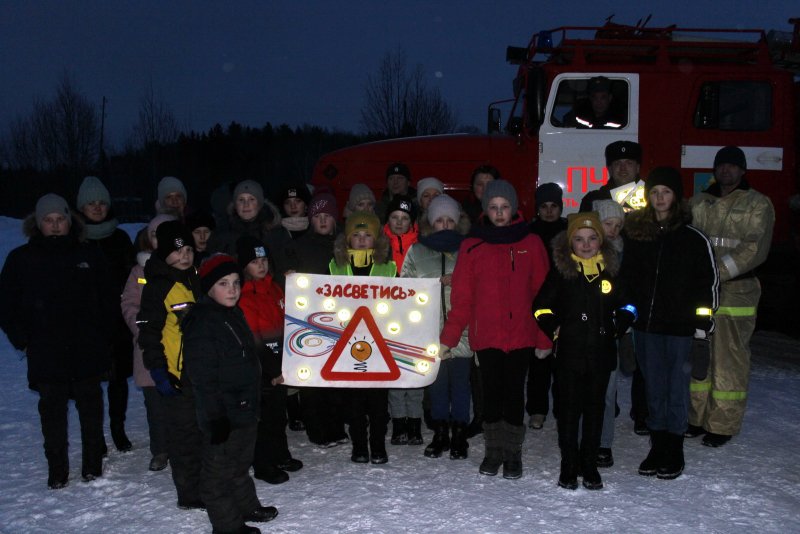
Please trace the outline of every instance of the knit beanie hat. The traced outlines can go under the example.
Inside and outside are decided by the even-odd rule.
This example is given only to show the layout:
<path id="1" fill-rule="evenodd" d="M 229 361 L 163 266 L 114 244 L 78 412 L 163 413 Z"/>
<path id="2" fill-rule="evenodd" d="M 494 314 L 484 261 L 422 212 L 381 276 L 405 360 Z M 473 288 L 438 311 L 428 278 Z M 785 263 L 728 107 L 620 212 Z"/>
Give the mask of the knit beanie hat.
<path id="1" fill-rule="evenodd" d="M 202 227 L 206 227 L 213 231 L 216 226 L 216 221 L 212 215 L 204 211 L 200 210 L 201 211 L 196 211 L 186 216 L 185 220 L 185 224 L 190 233 L 197 229 Z"/>
<path id="2" fill-rule="evenodd" d="M 159 181 L 157 192 L 159 201 L 162 206 L 164 205 L 166 196 L 173 192 L 178 192 L 183 195 L 184 199 L 188 201 L 188 195 L 183 183 L 178 178 L 171 176 L 165 176 Z"/>
<path id="3" fill-rule="evenodd" d="M 663 185 L 671 189 L 675 195 L 677 200 L 683 199 L 683 188 L 681 175 L 677 169 L 670 167 L 663 166 L 652 169 L 645 182 L 645 194 L 648 199 L 651 188 L 657 185 Z"/>
<path id="4" fill-rule="evenodd" d="M 625 213 L 621 205 L 612 200 L 595 200 L 592 204 L 593 211 L 597 212 L 600 220 L 602 222 L 615 217 L 624 220 Z"/>
<path id="5" fill-rule="evenodd" d="M 397 162 L 389 165 L 386 171 L 386 179 L 393 175 L 401 175 L 410 181 L 411 175 L 409 167 L 405 164 L 401 162 Z"/>
<path id="6" fill-rule="evenodd" d="M 177 217 L 171 214 L 159 214 L 152 219 L 148 224 L 148 236 L 157 230 L 158 226 L 165 222 L 169 221 L 173 221 L 177 219 Z"/>
<path id="7" fill-rule="evenodd" d="M 739 166 L 741 169 L 746 170 L 747 166 L 746 158 L 744 153 L 738 146 L 726 146 L 719 150 L 715 156 L 714 165 L 714 170 L 718 166 L 725 163 Z"/>
<path id="8" fill-rule="evenodd" d="M 166 221 L 158 225 L 156 229 L 157 246 L 155 253 L 158 257 L 165 261 L 172 252 L 177 251 L 186 246 L 192 246 L 194 242 L 191 234 L 185 226 L 180 221 L 174 220 Z"/>
<path id="9" fill-rule="evenodd" d="M 410 196 L 403 195 L 395 195 L 387 206 L 386 215 L 387 221 L 392 212 L 397 211 L 401 211 L 408 214 L 413 223 L 416 219 L 416 208 Z"/>
<path id="10" fill-rule="evenodd" d="M 41 227 L 42 221 L 46 216 L 52 213 L 58 213 L 64 215 L 71 226 L 71 216 L 69 207 L 65 199 L 53 193 L 50 193 L 43 196 L 37 201 L 35 209 L 35 215 L 37 226 Z"/>
<path id="11" fill-rule="evenodd" d="M 80 186 L 77 196 L 76 207 L 80 210 L 87 204 L 97 201 L 110 206 L 111 202 L 109 191 L 96 176 L 86 176 Z"/>
<path id="12" fill-rule="evenodd" d="M 291 184 L 286 186 L 281 190 L 280 199 L 280 205 L 282 206 L 284 202 L 290 198 L 297 198 L 303 201 L 308 206 L 311 196 L 305 184 Z"/>
<path id="13" fill-rule="evenodd" d="M 262 241 L 250 235 L 245 234 L 236 241 L 237 261 L 240 268 L 243 269 L 252 261 L 257 258 L 268 258 L 268 250 Z"/>
<path id="14" fill-rule="evenodd" d="M 232 199 L 235 203 L 239 196 L 246 193 L 255 197 L 258 203 L 259 209 L 264 203 L 264 195 L 262 186 L 257 182 L 253 180 L 244 180 L 236 185 L 233 192 Z"/>
<path id="15" fill-rule="evenodd" d="M 338 218 L 338 208 L 335 197 L 329 193 L 322 192 L 317 194 L 312 197 L 308 211 L 308 217 L 311 218 L 320 213 L 325 213 L 336 219 Z"/>
<path id="16" fill-rule="evenodd" d="M 432 188 L 436 190 L 441 194 L 445 193 L 444 192 L 444 184 L 438 179 L 434 177 L 428 177 L 420 180 L 417 184 L 417 202 L 420 203 L 422 195 L 426 190 Z"/>
<path id="17" fill-rule="evenodd" d="M 216 283 L 220 279 L 230 274 L 238 273 L 241 281 L 242 276 L 238 265 L 233 257 L 222 253 L 216 253 L 205 259 L 201 264 L 199 268 L 199 274 L 202 292 L 207 294 Z"/>
<path id="18" fill-rule="evenodd" d="M 428 222 L 432 225 L 438 219 L 444 216 L 449 218 L 458 224 L 460 217 L 460 205 L 452 197 L 443 194 L 436 197 L 432 200 L 428 207 L 427 214 Z"/>
<path id="19" fill-rule="evenodd" d="M 544 203 L 549 202 L 555 203 L 559 208 L 563 210 L 563 190 L 556 182 L 540 184 L 537 188 L 535 194 L 536 207 L 537 211 Z"/>
<path id="20" fill-rule="evenodd" d="M 512 216 L 516 214 L 518 209 L 518 200 L 516 192 L 512 184 L 505 180 L 501 179 L 498 179 L 487 182 L 482 199 L 482 208 L 485 213 L 488 209 L 489 202 L 492 198 L 499 197 L 506 199 L 510 203 Z"/>
<path id="21" fill-rule="evenodd" d="M 370 199 L 374 204 L 376 200 L 375 196 L 371 189 L 366 185 L 361 183 L 356 183 L 351 189 L 347 204 L 347 208 L 351 211 L 356 211 L 358 202 L 359 202 L 365 199 Z"/>
<path id="22" fill-rule="evenodd" d="M 584 228 L 589 228 L 594 230 L 598 235 L 601 246 L 605 237 L 601 222 L 597 212 L 592 212 L 582 212 L 570 214 L 568 216 L 568 222 L 567 233 L 568 243 L 571 243 L 574 233 L 578 230 Z"/>
<path id="23" fill-rule="evenodd" d="M 635 142 L 629 141 L 617 141 L 606 146 L 605 151 L 606 167 L 610 167 L 613 162 L 620 159 L 629 159 L 634 160 L 638 163 L 641 163 L 641 158 L 642 154 L 641 145 Z"/>
<path id="24" fill-rule="evenodd" d="M 380 236 L 380 227 L 381 227 L 379 219 L 375 214 L 367 212 L 353 212 L 347 219 L 345 225 L 345 234 L 347 242 L 349 243 L 351 236 L 358 231 L 365 230 L 376 239 Z"/>

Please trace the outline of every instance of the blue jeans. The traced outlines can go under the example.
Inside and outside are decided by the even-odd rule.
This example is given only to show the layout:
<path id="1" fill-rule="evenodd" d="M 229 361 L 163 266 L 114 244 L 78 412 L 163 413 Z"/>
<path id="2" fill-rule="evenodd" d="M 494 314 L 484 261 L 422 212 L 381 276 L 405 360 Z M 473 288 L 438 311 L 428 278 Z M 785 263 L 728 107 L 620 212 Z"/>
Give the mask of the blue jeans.
<path id="1" fill-rule="evenodd" d="M 634 335 L 636 359 L 644 377 L 648 409 L 647 425 L 651 431 L 666 431 L 673 434 L 683 434 L 688 425 L 689 389 L 691 370 L 690 357 L 692 337 L 676 336 L 648 333 L 635 330 Z"/>
<path id="2" fill-rule="evenodd" d="M 429 393 L 431 405 L 431 416 L 435 420 L 469 423 L 470 419 L 470 403 L 471 395 L 470 376 L 472 357 L 455 357 L 450 359 L 442 361 L 435 382 L 429 386 Z"/>

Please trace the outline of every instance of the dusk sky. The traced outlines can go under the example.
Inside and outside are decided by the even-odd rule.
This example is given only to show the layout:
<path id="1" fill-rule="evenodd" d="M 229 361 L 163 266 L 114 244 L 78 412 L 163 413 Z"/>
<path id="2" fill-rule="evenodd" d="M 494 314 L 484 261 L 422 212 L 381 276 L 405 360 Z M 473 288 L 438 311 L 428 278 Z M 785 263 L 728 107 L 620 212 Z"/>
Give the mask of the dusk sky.
<path id="1" fill-rule="evenodd" d="M 515 67 L 504 62 L 506 45 L 525 46 L 534 32 L 566 25 L 600 25 L 612 14 L 615 22 L 632 24 L 652 13 L 650 27 L 676 24 L 681 27 L 791 29 L 788 18 L 800 16 L 800 2 L 785 0 L 754 0 L 592 1 L 374 1 L 120 1 L 0 0 L 0 131 L 4 136 L 13 117 L 30 113 L 35 97 L 51 99 L 61 73 L 66 71 L 78 89 L 95 103 L 107 97 L 106 126 L 110 143 L 120 149 L 136 119 L 139 102 L 152 84 L 156 98 L 170 106 L 185 128 L 204 132 L 218 122 L 225 126 L 232 121 L 251 126 L 313 124 L 333 129 L 361 131 L 360 114 L 367 76 L 375 73 L 385 52 L 404 47 L 410 65 L 423 64 L 431 86 L 437 86 L 458 115 L 459 123 L 484 129 L 487 104 L 510 96 Z"/>

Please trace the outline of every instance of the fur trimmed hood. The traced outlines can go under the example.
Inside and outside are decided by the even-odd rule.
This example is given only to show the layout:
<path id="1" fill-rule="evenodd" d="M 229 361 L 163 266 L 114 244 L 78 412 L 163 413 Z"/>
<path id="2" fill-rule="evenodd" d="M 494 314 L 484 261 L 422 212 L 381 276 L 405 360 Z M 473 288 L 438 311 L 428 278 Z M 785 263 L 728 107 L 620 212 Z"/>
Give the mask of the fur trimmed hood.
<path id="1" fill-rule="evenodd" d="M 663 227 L 655 220 L 653 210 L 649 207 L 629 213 L 626 217 L 623 232 L 626 237 L 638 241 L 655 241 L 662 232 L 671 232 L 684 225 L 691 223 L 692 217 L 691 210 L 686 200 L 681 200 L 676 211 Z"/>
<path id="2" fill-rule="evenodd" d="M 566 279 L 575 279 L 581 274 L 576 268 L 575 262 L 571 257 L 572 250 L 567 240 L 567 231 L 562 231 L 553 238 L 552 243 L 552 257 L 555 267 L 562 276 Z M 600 252 L 603 256 L 605 266 L 604 271 L 612 276 L 616 276 L 619 272 L 621 263 L 619 254 L 610 242 L 605 238 L 600 248 Z"/>
<path id="3" fill-rule="evenodd" d="M 86 227 L 81 217 L 77 215 L 77 213 L 70 209 L 71 218 L 71 222 L 69 235 L 73 236 L 80 242 L 86 242 Z M 22 229 L 23 234 L 29 239 L 37 237 L 42 237 L 42 233 L 37 224 L 35 213 L 31 213 L 23 220 Z"/>
<path id="4" fill-rule="evenodd" d="M 256 221 L 260 224 L 264 233 L 277 227 L 281 226 L 281 222 L 282 218 L 279 210 L 273 203 L 264 198 L 264 202 L 256 218 L 252 221 L 246 222 L 241 219 L 236 212 L 234 202 L 229 203 L 227 210 L 230 226 L 232 228 L 238 228 L 247 226 Z M 271 219 L 268 214 L 271 213 Z"/>
<path id="5" fill-rule="evenodd" d="M 391 260 L 391 248 L 389 240 L 383 232 L 380 232 L 380 235 L 376 237 L 373 257 L 375 264 L 381 264 L 386 263 Z M 336 238 L 334 242 L 334 260 L 337 265 L 342 266 L 348 264 L 350 260 L 348 252 L 348 245 L 346 241 L 346 237 L 344 233 L 340 233 Z"/>

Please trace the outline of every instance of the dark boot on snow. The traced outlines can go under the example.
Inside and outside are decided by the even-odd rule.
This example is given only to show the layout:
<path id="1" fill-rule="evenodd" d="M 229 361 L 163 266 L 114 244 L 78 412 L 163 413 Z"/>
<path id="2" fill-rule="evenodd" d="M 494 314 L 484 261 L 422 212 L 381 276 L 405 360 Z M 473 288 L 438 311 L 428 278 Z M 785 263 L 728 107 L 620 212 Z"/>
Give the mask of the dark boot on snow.
<path id="1" fill-rule="evenodd" d="M 493 476 L 497 475 L 499 469 L 503 462 L 503 440 L 502 421 L 491 423 L 483 422 L 483 430 L 485 445 L 485 455 L 479 467 L 479 473 L 484 475 Z"/>
<path id="2" fill-rule="evenodd" d="M 436 420 L 432 422 L 434 429 L 434 435 L 432 440 L 429 445 L 425 448 L 424 453 L 425 456 L 431 458 L 437 458 L 441 456 L 443 452 L 450 448 L 449 427 L 448 422 L 439 420 Z"/>
<path id="3" fill-rule="evenodd" d="M 526 430 L 524 425 L 512 425 L 503 421 L 503 478 L 513 480 L 521 478 L 523 469 L 522 465 L 521 452 Z"/>
<path id="4" fill-rule="evenodd" d="M 408 443 L 408 418 L 392 418 L 392 434 L 390 442 L 393 445 L 403 445 Z"/>
<path id="5" fill-rule="evenodd" d="M 407 418 L 407 425 L 408 445 L 420 445 L 424 443 L 421 433 L 421 429 L 422 421 L 420 418 Z"/>
<path id="6" fill-rule="evenodd" d="M 452 437 L 450 447 L 450 459 L 456 460 L 459 459 L 465 459 L 469 456 L 467 450 L 469 446 L 466 435 L 467 435 L 467 425 L 463 422 L 455 422 L 452 426 Z"/>

